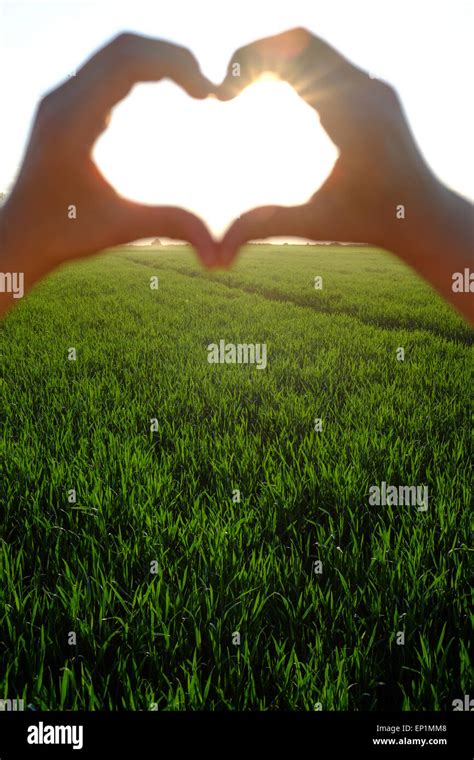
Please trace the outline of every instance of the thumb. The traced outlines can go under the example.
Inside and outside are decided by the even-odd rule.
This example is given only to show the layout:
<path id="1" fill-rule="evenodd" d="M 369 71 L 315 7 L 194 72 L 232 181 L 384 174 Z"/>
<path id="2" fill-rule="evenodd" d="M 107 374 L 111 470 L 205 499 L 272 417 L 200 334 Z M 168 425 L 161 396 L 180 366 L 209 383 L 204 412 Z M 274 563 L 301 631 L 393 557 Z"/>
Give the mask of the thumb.
<path id="1" fill-rule="evenodd" d="M 350 209 L 350 200 L 347 196 L 336 183 L 340 183 L 340 172 L 336 173 L 337 163 L 330 177 L 306 204 L 295 206 L 267 206 L 256 208 L 240 216 L 228 229 L 219 245 L 219 265 L 229 266 L 237 254 L 240 246 L 251 240 L 283 236 L 298 237 L 316 241 L 359 241 L 361 233 L 359 220 Z"/>
<path id="2" fill-rule="evenodd" d="M 307 203 L 301 206 L 288 207 L 278 206 L 269 206 L 259 207 L 243 214 L 232 224 L 225 234 L 219 246 L 219 263 L 224 266 L 229 266 L 238 253 L 239 248 L 250 240 L 259 239 L 264 239 L 275 236 L 311 237 L 311 228 L 313 228 L 312 209 Z"/>

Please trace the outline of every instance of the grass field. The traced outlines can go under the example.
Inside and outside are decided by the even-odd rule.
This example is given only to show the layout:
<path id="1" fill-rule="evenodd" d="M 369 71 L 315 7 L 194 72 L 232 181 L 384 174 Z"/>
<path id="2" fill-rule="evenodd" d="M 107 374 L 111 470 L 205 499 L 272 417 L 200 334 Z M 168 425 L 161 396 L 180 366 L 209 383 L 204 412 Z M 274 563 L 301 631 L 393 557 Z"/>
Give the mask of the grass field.
<path id="1" fill-rule="evenodd" d="M 419 279 L 387 253 L 364 248 L 249 246 L 232 270 L 206 273 L 188 249 L 121 249 L 64 269 L 43 283 L 10 314 L 0 328 L 0 698 L 20 698 L 42 709 L 394 709 L 451 710 L 452 700 L 473 692 L 470 432 L 473 331 Z M 268 367 L 208 364 L 206 345 L 220 341 L 267 344 Z M 369 487 L 382 483 L 429 486 L 429 508 L 369 505 Z M 159 276 L 159 290 L 150 290 L 150 276 Z M 77 348 L 77 361 L 67 360 L 70 347 Z M 323 290 L 313 288 L 317 275 L 323 276 Z M 314 418 L 322 418 L 322 432 L 314 431 Z M 397 348 L 405 349 L 405 361 L 397 361 Z"/>

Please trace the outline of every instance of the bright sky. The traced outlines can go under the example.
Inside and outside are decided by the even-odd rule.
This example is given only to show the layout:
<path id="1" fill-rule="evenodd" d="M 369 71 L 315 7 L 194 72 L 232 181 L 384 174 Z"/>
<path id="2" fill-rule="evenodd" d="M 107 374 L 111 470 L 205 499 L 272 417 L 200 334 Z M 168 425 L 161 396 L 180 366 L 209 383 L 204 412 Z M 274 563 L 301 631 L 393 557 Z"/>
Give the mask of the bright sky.
<path id="1" fill-rule="evenodd" d="M 393 84 L 399 92 L 413 130 L 426 159 L 441 180 L 464 195 L 474 199 L 474 168 L 472 144 L 474 113 L 472 93 L 474 10 L 473 0 L 400 0 L 388 3 L 377 0 L 244 0 L 220 2 L 213 0 L 99 0 L 93 2 L 29 0 L 0 0 L 0 190 L 8 190 L 21 160 L 36 104 L 42 94 L 63 80 L 95 50 L 119 31 L 127 30 L 172 40 L 191 48 L 208 78 L 220 82 L 234 48 L 260 37 L 302 24 L 324 38 L 358 65 Z M 116 109 L 109 129 L 97 145 L 95 156 L 103 172 L 122 195 L 150 203 L 178 204 L 197 212 L 219 233 L 243 210 L 262 203 L 298 203 L 307 199 L 328 175 L 338 153 L 321 128 L 314 112 L 285 83 L 273 82 L 256 84 L 231 103 L 193 101 L 172 83 L 138 85 L 128 99 Z"/>

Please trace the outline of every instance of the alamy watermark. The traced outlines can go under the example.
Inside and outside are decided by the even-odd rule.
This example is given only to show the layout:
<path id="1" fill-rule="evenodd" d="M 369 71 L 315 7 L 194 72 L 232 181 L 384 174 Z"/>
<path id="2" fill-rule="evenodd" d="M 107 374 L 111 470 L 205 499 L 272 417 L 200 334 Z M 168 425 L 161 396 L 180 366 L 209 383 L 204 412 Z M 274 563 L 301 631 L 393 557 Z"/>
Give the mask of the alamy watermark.
<path id="1" fill-rule="evenodd" d="M 257 343 L 241 344 L 227 343 L 222 339 L 217 343 L 212 343 L 207 346 L 208 355 L 207 359 L 210 364 L 255 364 L 257 369 L 261 370 L 267 368 L 267 347 L 266 343 Z"/>
<path id="2" fill-rule="evenodd" d="M 79 725 L 46 725 L 41 721 L 36 725 L 32 725 L 28 727 L 27 743 L 31 745 L 72 745 L 72 750 L 79 750 L 83 748 L 83 726 Z"/>
<path id="3" fill-rule="evenodd" d="M 383 506 L 392 505 L 397 506 L 402 505 L 417 506 L 420 512 L 428 511 L 428 486 L 408 486 L 400 485 L 398 486 L 390 485 L 383 481 L 380 486 L 372 485 L 369 489 L 369 505 Z"/>
<path id="4" fill-rule="evenodd" d="M 457 293 L 474 292 L 474 270 L 472 273 L 469 268 L 465 268 L 463 272 L 456 272 L 452 274 L 452 292 Z"/>
<path id="5" fill-rule="evenodd" d="M 16 699 L 0 699 L 0 712 L 12 712 L 23 711 L 25 710 L 24 701 L 23 699 L 19 699 L 15 698 Z"/>
<path id="6" fill-rule="evenodd" d="M 470 694 L 465 694 L 463 699 L 453 699 L 452 704 L 453 711 L 474 711 L 474 698 L 470 698 Z"/>
<path id="7" fill-rule="evenodd" d="M 24 294 L 24 272 L 0 272 L 0 293 L 8 293 L 13 294 L 13 298 L 22 298 Z"/>

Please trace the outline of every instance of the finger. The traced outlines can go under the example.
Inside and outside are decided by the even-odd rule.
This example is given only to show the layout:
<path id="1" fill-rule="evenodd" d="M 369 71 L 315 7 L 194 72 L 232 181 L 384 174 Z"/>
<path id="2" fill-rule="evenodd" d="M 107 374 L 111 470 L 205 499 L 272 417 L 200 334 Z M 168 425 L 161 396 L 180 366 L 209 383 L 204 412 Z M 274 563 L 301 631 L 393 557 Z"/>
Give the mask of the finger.
<path id="1" fill-rule="evenodd" d="M 73 143 L 86 143 L 89 148 L 107 125 L 110 111 L 131 89 L 138 82 L 157 81 L 169 77 L 193 97 L 203 99 L 213 92 L 214 86 L 201 72 L 197 61 L 189 50 L 165 41 L 124 33 L 114 39 L 91 58 L 71 79 L 43 99 L 42 112 L 48 119 L 49 126 L 57 123 L 63 133 L 68 131 Z"/>
<path id="2" fill-rule="evenodd" d="M 221 266 L 229 266 L 237 254 L 240 247 L 251 240 L 282 236 L 311 237 L 311 233 L 313 218 L 313 211 L 308 204 L 294 207 L 271 206 L 259 207 L 241 215 L 226 232 L 219 246 L 219 262 Z"/>
<path id="3" fill-rule="evenodd" d="M 242 89 L 257 79 L 263 73 L 270 72 L 279 76 L 289 82 L 304 98 L 309 98 L 317 80 L 321 89 L 338 80 L 362 73 L 337 51 L 324 41 L 302 28 L 296 28 L 278 35 L 261 39 L 241 48 L 232 56 L 224 81 L 216 90 L 218 97 L 222 100 L 228 100 L 239 94 Z"/>
<path id="4" fill-rule="evenodd" d="M 381 134 L 381 126 L 399 119 L 396 100 L 390 87 L 378 80 L 372 80 L 367 73 L 355 66 L 327 43 L 303 29 L 295 29 L 276 36 L 263 39 L 238 50 L 230 64 L 227 76 L 222 84 L 215 92 L 222 101 L 234 97 L 245 87 L 265 72 L 270 72 L 289 82 L 303 99 L 318 112 L 321 124 L 341 153 L 370 152 L 373 142 Z M 241 63 L 239 76 L 234 76 L 233 64 L 237 58 Z"/>
<path id="5" fill-rule="evenodd" d="M 192 213 L 176 207 L 150 206 L 125 202 L 120 215 L 121 220 L 117 228 L 115 245 L 123 244 L 137 239 L 153 237 L 165 237 L 189 242 L 196 250 L 203 264 L 208 267 L 216 266 L 218 253 L 217 246 L 204 223 Z"/>
<path id="6" fill-rule="evenodd" d="M 240 247 L 251 240 L 266 239 L 270 237 L 298 237 L 319 242 L 325 241 L 364 242 L 361 238 L 362 231 L 356 215 L 348 212 L 348 199 L 346 191 L 338 192 L 334 190 L 334 177 L 338 181 L 339 173 L 343 171 L 336 163 L 332 176 L 312 197 L 308 203 L 298 206 L 268 206 L 256 208 L 242 215 L 230 226 L 219 245 L 219 265 L 229 266 L 237 254 Z"/>

